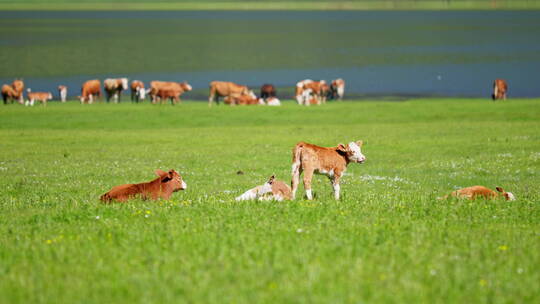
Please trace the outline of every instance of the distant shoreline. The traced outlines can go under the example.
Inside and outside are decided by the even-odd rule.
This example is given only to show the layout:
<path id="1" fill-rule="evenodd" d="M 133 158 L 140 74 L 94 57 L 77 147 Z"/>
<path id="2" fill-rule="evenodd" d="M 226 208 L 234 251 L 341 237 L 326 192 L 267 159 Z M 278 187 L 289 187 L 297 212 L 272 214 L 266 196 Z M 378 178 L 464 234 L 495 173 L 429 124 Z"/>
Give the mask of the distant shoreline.
<path id="1" fill-rule="evenodd" d="M 68 0 L 60 0 L 43 3 L 43 2 L 24 1 L 10 2 L 0 1 L 0 11 L 46 10 L 53 11 L 143 11 L 176 10 L 180 11 L 201 10 L 239 10 L 243 11 L 272 10 L 334 10 L 338 11 L 369 10 L 540 10 L 540 1 L 534 0 L 460 1 L 412 1 L 408 0 L 400 1 L 317 1 L 313 2 L 297 1 L 286 2 L 276 1 L 255 2 L 243 1 L 223 2 L 219 1 L 167 2 L 147 2 L 134 0 L 133 2 L 82 2 L 74 3 Z"/>

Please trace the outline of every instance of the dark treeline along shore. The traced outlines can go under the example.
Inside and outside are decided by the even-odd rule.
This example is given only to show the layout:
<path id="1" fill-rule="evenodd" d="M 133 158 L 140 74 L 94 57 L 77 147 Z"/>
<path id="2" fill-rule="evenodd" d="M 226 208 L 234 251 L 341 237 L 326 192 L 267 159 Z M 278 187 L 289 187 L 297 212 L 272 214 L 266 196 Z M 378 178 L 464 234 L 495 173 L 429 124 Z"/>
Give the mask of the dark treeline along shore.
<path id="1" fill-rule="evenodd" d="M 0 64 L 4 67 L 0 72 L 0 82 L 7 83 L 18 77 L 34 90 L 54 91 L 58 84 L 68 84 L 70 96 L 78 95 L 83 82 L 90 78 L 124 77 L 146 81 L 155 80 L 187 81 L 194 86 L 193 96 L 184 96 L 189 99 L 205 98 L 208 83 L 213 80 L 235 81 L 256 88 L 263 83 L 272 83 L 279 87 L 292 87 L 297 81 L 305 78 L 330 80 L 341 77 L 347 80 L 347 96 L 400 95 L 489 96 L 494 78 L 505 78 L 510 86 L 509 97 L 540 97 L 537 74 L 540 68 L 540 11 L 281 11 L 174 11 L 170 12 L 104 11 L 97 12 L 69 11 L 27 11 L 13 12 L 1 11 L 0 16 Z"/>

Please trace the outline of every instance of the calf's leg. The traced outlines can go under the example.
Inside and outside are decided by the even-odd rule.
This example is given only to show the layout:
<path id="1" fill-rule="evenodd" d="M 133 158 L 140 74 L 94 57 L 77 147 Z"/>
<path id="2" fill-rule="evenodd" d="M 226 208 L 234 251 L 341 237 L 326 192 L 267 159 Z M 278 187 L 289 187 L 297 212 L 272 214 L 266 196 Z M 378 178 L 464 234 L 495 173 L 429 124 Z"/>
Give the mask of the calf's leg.
<path id="1" fill-rule="evenodd" d="M 304 173 L 303 181 L 307 199 L 310 200 L 312 200 L 313 199 L 311 187 L 311 182 L 313 175 L 314 170 L 312 169 L 306 169 Z"/>
<path id="2" fill-rule="evenodd" d="M 295 163 L 293 163 L 292 168 L 292 178 L 291 182 L 292 194 L 292 199 L 295 199 L 296 192 L 298 187 L 299 183 L 300 174 L 302 173 L 302 169 L 299 162 Z"/>
<path id="3" fill-rule="evenodd" d="M 340 175 L 338 175 L 336 174 L 332 179 L 332 185 L 334 192 L 334 196 L 336 200 L 339 200 L 340 198 L 340 183 L 339 185 L 340 179 Z"/>

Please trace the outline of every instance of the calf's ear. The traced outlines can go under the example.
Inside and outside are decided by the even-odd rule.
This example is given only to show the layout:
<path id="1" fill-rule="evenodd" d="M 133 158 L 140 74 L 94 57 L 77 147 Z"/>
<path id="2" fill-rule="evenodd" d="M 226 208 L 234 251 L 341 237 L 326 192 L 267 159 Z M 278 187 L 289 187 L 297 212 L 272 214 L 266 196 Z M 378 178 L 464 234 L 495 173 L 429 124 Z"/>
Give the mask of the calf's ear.
<path id="1" fill-rule="evenodd" d="M 340 143 L 339 145 L 338 143 L 337 150 L 340 151 L 345 152 L 347 151 L 347 147 Z"/>
<path id="2" fill-rule="evenodd" d="M 155 170 L 155 174 L 159 177 L 162 177 L 168 175 L 168 173 L 160 169 L 156 169 L 158 170 Z"/>
<path id="3" fill-rule="evenodd" d="M 275 175 L 272 175 L 269 179 L 267 183 L 271 185 L 274 181 L 275 177 Z"/>
<path id="4" fill-rule="evenodd" d="M 496 190 L 499 192 L 503 193 L 504 192 L 503 188 L 499 187 L 496 187 Z"/>
<path id="5" fill-rule="evenodd" d="M 361 140 L 357 140 L 359 141 L 356 141 L 356 143 L 359 147 L 363 147 L 361 146 L 365 143 Z"/>

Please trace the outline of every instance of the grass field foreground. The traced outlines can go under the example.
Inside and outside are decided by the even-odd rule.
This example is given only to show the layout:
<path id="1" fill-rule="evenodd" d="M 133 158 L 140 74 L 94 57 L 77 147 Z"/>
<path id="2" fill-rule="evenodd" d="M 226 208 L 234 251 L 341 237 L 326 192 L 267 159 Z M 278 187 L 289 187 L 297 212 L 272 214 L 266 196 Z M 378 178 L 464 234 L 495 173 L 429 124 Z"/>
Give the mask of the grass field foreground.
<path id="1" fill-rule="evenodd" d="M 540 211 L 538 187 L 540 183 L 540 99 L 510 100 L 496 103 L 478 99 L 429 99 L 404 102 L 341 102 L 319 107 L 298 107 L 289 101 L 282 107 L 209 107 L 203 103 L 187 102 L 178 106 L 135 105 L 130 103 L 85 105 L 52 103 L 46 107 L 0 106 L 0 303 L 93 303 L 116 302 L 275 303 L 442 302 L 537 303 L 540 299 Z M 274 175 L 290 182 L 291 148 L 300 140 L 327 146 L 359 139 L 364 140 L 365 165 L 351 164 L 342 181 L 342 201 L 333 201 L 329 180 L 316 175 L 313 186 L 316 199 L 285 202 L 234 202 L 234 197 Z M 100 205 L 98 197 L 114 185 L 151 180 L 157 168 L 179 170 L 189 186 L 186 191 L 175 193 L 170 201 L 134 201 L 127 204 Z M 435 198 L 460 187 L 475 185 L 502 186 L 516 195 L 517 201 L 439 201 Z"/>

